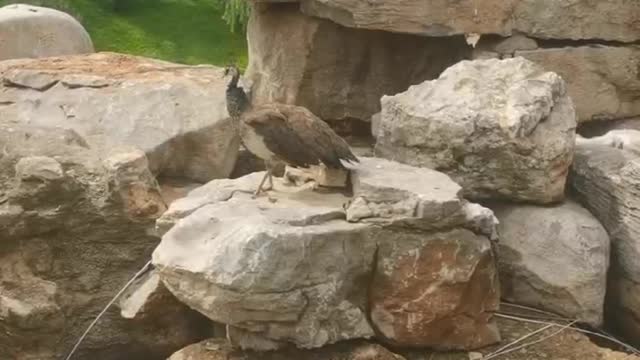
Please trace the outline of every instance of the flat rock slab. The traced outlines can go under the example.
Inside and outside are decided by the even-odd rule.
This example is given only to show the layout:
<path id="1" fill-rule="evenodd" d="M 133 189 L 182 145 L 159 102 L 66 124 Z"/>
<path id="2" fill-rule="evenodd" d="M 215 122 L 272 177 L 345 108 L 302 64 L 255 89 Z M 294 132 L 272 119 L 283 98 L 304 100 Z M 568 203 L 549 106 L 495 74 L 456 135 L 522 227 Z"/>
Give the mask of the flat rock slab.
<path id="1" fill-rule="evenodd" d="M 504 60 L 492 59 L 460 62 L 444 71 L 438 79 L 411 86 L 406 92 L 382 98 L 382 110 L 375 151 L 378 156 L 416 166 L 428 167 L 446 173 L 461 185 L 466 196 L 472 199 L 502 199 L 540 203 L 552 203 L 563 199 L 567 173 L 572 160 L 576 125 L 575 112 L 564 82 L 557 74 L 545 70 L 522 57 Z"/>
<path id="2" fill-rule="evenodd" d="M 372 337 L 381 332 L 385 341 L 411 346 L 430 346 L 444 348 L 474 348 L 499 340 L 490 312 L 497 309 L 499 295 L 496 270 L 489 238 L 495 235 L 495 219 L 490 211 L 461 199 L 459 187 L 444 174 L 374 158 L 361 158 L 361 163 L 353 169 L 353 197 L 337 192 L 315 192 L 304 186 L 286 185 L 276 178 L 275 189 L 258 198 L 251 197 L 264 173 L 256 173 L 234 180 L 215 180 L 174 202 L 158 222 L 158 229 L 164 239 L 153 254 L 153 261 L 166 287 L 182 301 L 211 319 L 228 325 L 230 340 L 240 347 L 263 350 L 280 348 L 290 342 L 302 348 L 315 348 L 342 340 Z M 420 295 L 427 288 L 437 297 L 452 304 L 443 309 Z M 433 265 L 412 270 L 404 265 L 416 256 Z M 405 307 L 388 295 L 402 293 L 401 300 L 416 305 Z M 404 176 L 383 179 L 381 172 L 392 174 L 414 173 L 412 178 Z M 369 303 L 381 315 L 369 321 Z M 436 328 L 459 333 L 444 340 L 441 332 Z M 453 256 L 440 258 L 435 255 L 439 249 Z M 470 298 L 462 296 L 469 288 L 477 295 Z M 411 319 L 422 318 L 419 328 Z M 417 183 L 419 177 L 435 181 Z M 459 315 L 472 322 L 460 322 Z M 363 209 L 374 209 L 363 216 Z"/>
<path id="3" fill-rule="evenodd" d="M 406 360 L 402 356 L 394 353 L 377 344 L 360 341 L 346 342 L 328 346 L 318 349 L 308 350 L 288 349 L 270 352 L 241 351 L 230 347 L 224 340 L 216 339 L 210 339 L 189 346 L 173 354 L 168 360 L 225 360 L 237 358 L 241 358 L 245 360 L 360 360 Z"/>
<path id="4" fill-rule="evenodd" d="M 572 166 L 570 184 L 578 199 L 603 225 L 611 236 L 612 258 L 606 306 L 611 310 L 612 322 L 624 336 L 635 341 L 640 341 L 640 315 L 638 303 L 640 296 L 640 240 L 640 221 L 638 211 L 640 199 L 638 191 L 640 187 L 640 130 L 613 130 L 605 135 L 589 139 L 579 138 L 577 142 L 575 160 Z"/>
<path id="5" fill-rule="evenodd" d="M 507 36 L 516 33 L 523 33 L 537 38 L 574 40 L 593 39 L 633 42 L 640 39 L 640 4 L 633 0 L 610 0 L 594 2 L 587 0 L 573 1 L 570 6 L 555 0 L 493 0 L 480 3 L 470 0 L 405 0 L 370 2 L 364 2 L 357 0 L 300 0 L 302 11 L 309 15 L 329 19 L 344 26 L 358 28 L 431 36 L 446 36 L 466 34 L 496 34 Z"/>
<path id="6" fill-rule="evenodd" d="M 225 177 L 231 173 L 237 157 L 239 141 L 227 113 L 225 99 L 226 80 L 222 69 L 211 66 L 187 66 L 133 56 L 110 53 L 95 54 L 41 59 L 10 60 L 0 63 L 0 123 L 10 125 L 14 124 L 65 129 L 75 132 L 89 148 L 106 150 L 121 145 L 135 146 L 147 155 L 151 171 L 156 175 L 179 176 L 202 182 Z"/>

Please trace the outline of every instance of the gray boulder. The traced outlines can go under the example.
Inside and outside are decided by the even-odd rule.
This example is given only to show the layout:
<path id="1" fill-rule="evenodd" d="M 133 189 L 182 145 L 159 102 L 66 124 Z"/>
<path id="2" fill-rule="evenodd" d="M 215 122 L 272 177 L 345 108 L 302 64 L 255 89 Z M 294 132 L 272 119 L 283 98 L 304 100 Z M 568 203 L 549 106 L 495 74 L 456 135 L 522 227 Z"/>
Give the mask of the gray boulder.
<path id="1" fill-rule="evenodd" d="M 540 67 L 522 57 L 503 60 L 492 59 L 488 60 L 463 61 L 447 69 L 438 79 L 410 87 L 406 92 L 382 98 L 382 111 L 375 151 L 377 155 L 412 165 L 432 168 L 446 173 L 462 186 L 466 196 L 472 199 L 504 199 L 542 203 L 556 202 L 563 199 L 567 172 L 573 157 L 576 122 L 574 108 L 566 90 L 564 81 L 555 73 L 543 71 Z"/>
<path id="2" fill-rule="evenodd" d="M 490 313 L 497 308 L 499 296 L 496 271 L 489 238 L 495 234 L 495 219 L 490 211 L 462 200 L 460 187 L 443 174 L 375 158 L 361 158 L 361 164 L 354 170 L 355 178 L 352 199 L 339 192 L 317 193 L 304 186 L 286 185 L 276 178 L 275 191 L 254 199 L 251 195 L 264 173 L 256 173 L 234 180 L 214 180 L 173 203 L 170 208 L 158 221 L 158 231 L 165 234 L 153 255 L 153 262 L 166 286 L 180 300 L 213 320 L 229 325 L 229 338 L 240 347 L 264 350 L 280 348 L 288 342 L 303 348 L 315 348 L 342 340 L 374 337 L 377 329 L 386 342 L 411 346 L 431 346 L 443 348 L 472 348 L 495 342 L 500 338 Z M 415 277 L 406 263 L 416 256 L 432 265 L 415 270 L 426 276 Z M 419 295 L 426 287 L 431 289 L 433 297 L 449 303 L 447 307 L 439 307 L 440 301 L 432 301 Z M 438 255 L 452 252 L 465 252 L 465 259 Z M 464 289 L 474 289 L 475 296 L 466 298 Z M 411 319 L 422 319 L 418 328 Z M 456 333 L 445 340 L 444 333 Z M 403 246 L 393 245 L 408 239 Z"/>
<path id="3" fill-rule="evenodd" d="M 637 190 L 640 186 L 640 130 L 615 130 L 603 136 L 589 139 L 579 138 L 577 142 L 575 160 L 571 170 L 570 184 L 582 204 L 594 214 L 607 230 L 611 237 L 612 255 L 607 308 L 611 310 L 611 322 L 628 338 L 634 341 L 640 341 L 640 308 L 637 303 L 640 293 L 640 255 L 640 218 L 637 210 L 640 206 L 640 197 Z"/>
<path id="4" fill-rule="evenodd" d="M 491 207 L 500 221 L 499 268 L 502 294 L 503 298 L 515 303 L 527 305 L 548 310 L 599 327 L 603 322 L 603 311 L 606 289 L 607 272 L 609 267 L 610 246 L 609 237 L 605 229 L 588 211 L 572 201 L 568 201 L 562 204 L 551 207 L 542 207 L 526 205 L 499 205 Z"/>
<path id="5" fill-rule="evenodd" d="M 94 49 L 90 36 L 79 22 L 71 16 L 63 12 L 54 9 L 22 4 L 13 4 L 0 8 L 0 60 L 23 58 L 36 58 L 76 54 L 93 53 Z"/>

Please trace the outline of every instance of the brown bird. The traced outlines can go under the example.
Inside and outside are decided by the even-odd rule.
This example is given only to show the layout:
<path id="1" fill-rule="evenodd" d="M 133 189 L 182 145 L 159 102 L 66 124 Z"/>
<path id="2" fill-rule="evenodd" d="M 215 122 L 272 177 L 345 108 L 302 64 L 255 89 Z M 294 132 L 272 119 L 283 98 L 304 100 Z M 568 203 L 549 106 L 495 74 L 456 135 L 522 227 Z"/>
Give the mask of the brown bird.
<path id="1" fill-rule="evenodd" d="M 232 76 L 226 91 L 227 109 L 237 127 L 244 146 L 252 153 L 265 161 L 266 173 L 255 193 L 257 196 L 262 190 L 267 177 L 272 188 L 272 167 L 279 162 L 295 167 L 305 167 L 322 164 L 329 168 L 336 169 L 346 169 L 342 161 L 351 162 L 359 162 L 357 158 L 352 152 L 347 142 L 333 131 L 327 124 L 304 107 L 277 103 L 272 103 L 253 107 L 243 89 L 237 85 L 240 75 L 239 70 L 234 66 L 226 67 L 225 74 Z"/>

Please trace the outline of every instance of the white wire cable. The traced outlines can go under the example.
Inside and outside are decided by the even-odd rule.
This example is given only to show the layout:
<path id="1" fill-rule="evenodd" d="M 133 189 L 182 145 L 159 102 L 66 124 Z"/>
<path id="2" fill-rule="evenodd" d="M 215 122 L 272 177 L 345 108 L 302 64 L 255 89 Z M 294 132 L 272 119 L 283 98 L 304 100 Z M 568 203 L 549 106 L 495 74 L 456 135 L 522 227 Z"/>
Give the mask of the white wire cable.
<path id="1" fill-rule="evenodd" d="M 91 330 L 110 307 L 126 290 L 134 281 L 147 271 L 151 264 L 151 259 L 124 285 L 124 286 L 111 300 L 105 307 L 96 317 L 93 321 L 78 340 L 74 346 L 65 359 L 66 360 L 70 360 L 72 356 L 79 347 L 85 338 Z"/>

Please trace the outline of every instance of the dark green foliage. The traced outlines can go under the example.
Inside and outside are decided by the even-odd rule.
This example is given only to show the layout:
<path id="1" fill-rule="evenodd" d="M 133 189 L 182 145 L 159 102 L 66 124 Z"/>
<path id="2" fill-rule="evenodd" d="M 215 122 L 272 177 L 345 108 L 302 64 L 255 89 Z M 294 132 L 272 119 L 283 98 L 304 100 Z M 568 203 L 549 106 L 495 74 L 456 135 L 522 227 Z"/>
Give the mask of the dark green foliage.
<path id="1" fill-rule="evenodd" d="M 227 8 L 222 0 L 0 0 L 0 6 L 12 3 L 27 3 L 54 8 L 67 12 L 78 19 L 89 32 L 98 51 L 111 51 L 157 58 L 174 62 L 191 64 L 208 63 L 222 66 L 233 63 L 245 68 L 247 61 L 246 39 L 243 32 L 230 33 L 229 26 L 223 18 L 225 11 L 236 12 L 237 8 Z M 238 29 L 246 23 L 246 18 L 243 23 L 238 20 L 232 24 Z"/>

